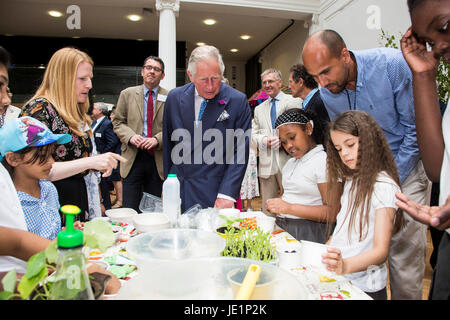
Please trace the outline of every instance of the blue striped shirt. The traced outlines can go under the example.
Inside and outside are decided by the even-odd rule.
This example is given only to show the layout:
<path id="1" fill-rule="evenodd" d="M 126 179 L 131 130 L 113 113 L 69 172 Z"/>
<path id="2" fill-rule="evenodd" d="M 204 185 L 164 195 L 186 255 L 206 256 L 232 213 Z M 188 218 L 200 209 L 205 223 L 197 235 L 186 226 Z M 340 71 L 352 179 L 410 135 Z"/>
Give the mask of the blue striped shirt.
<path id="1" fill-rule="evenodd" d="M 336 95 L 324 87 L 320 87 L 320 94 L 331 120 L 347 110 L 361 110 L 366 112 L 374 118 L 383 130 L 393 153 L 398 169 L 401 183 L 403 183 L 420 159 L 416 134 L 414 103 L 412 85 L 412 74 L 400 50 L 389 48 L 376 48 L 360 51 L 351 51 L 355 56 L 357 64 L 357 79 L 355 91 L 346 89 Z"/>
<path id="2" fill-rule="evenodd" d="M 44 180 L 39 180 L 40 189 L 40 200 L 24 192 L 18 191 L 17 193 L 24 213 L 28 231 L 48 239 L 52 240 L 56 238 L 57 234 L 61 229 L 61 219 L 59 213 L 60 204 L 59 203 L 57 189 L 50 181 Z"/>

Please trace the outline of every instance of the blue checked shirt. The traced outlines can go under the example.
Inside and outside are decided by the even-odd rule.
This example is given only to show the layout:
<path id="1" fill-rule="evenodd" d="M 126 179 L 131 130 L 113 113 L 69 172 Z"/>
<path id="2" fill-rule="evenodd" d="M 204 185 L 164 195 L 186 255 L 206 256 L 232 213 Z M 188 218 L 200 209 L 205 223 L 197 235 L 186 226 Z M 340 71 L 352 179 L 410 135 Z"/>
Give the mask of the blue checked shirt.
<path id="1" fill-rule="evenodd" d="M 59 213 L 60 204 L 59 203 L 57 189 L 50 181 L 44 180 L 39 180 L 41 191 L 41 195 L 40 199 L 35 198 L 28 194 L 20 191 L 17 192 L 24 213 L 28 231 L 48 239 L 52 240 L 56 238 L 58 233 L 61 229 L 61 219 Z"/>
<path id="2" fill-rule="evenodd" d="M 414 105 L 412 85 L 412 74 L 400 50 L 389 48 L 376 48 L 359 51 L 351 51 L 355 56 L 357 64 L 357 76 L 356 91 L 345 89 L 338 94 L 331 93 L 328 89 L 321 87 L 320 93 L 331 120 L 347 110 L 361 110 L 367 112 L 375 119 L 382 129 L 391 147 L 398 169 L 401 182 L 402 184 L 420 159 L 416 134 Z"/>

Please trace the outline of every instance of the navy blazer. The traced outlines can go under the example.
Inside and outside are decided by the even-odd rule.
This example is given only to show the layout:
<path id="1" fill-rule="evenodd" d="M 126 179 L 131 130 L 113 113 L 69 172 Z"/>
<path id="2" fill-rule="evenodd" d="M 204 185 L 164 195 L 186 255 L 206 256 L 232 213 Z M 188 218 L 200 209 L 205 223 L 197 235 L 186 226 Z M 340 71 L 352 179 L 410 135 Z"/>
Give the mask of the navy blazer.
<path id="1" fill-rule="evenodd" d="M 166 100 L 163 118 L 163 165 L 165 179 L 169 173 L 175 173 L 180 181 L 181 207 L 183 212 L 198 203 L 202 208 L 213 207 L 219 193 L 229 196 L 237 200 L 239 196 L 248 161 L 251 130 L 251 111 L 246 96 L 232 87 L 222 83 L 220 91 L 215 98 L 209 100 L 202 117 L 201 125 L 196 127 L 194 121 L 195 116 L 194 95 L 196 86 L 192 83 L 170 90 Z M 235 139 L 226 139 L 228 129 L 241 129 L 241 140 Z M 214 161 L 210 161 L 209 155 L 214 155 Z"/>
<path id="2" fill-rule="evenodd" d="M 118 144 L 120 147 L 121 142 L 113 130 L 112 122 L 108 118 L 104 117 L 100 123 L 98 124 L 93 133 L 96 147 L 98 153 L 101 154 L 108 152 L 116 152 Z"/>
<path id="3" fill-rule="evenodd" d="M 320 90 L 317 90 L 310 100 L 306 106 L 306 110 L 315 112 L 315 113 L 321 121 L 325 124 L 331 121 L 330 120 L 328 113 L 320 95 Z"/>

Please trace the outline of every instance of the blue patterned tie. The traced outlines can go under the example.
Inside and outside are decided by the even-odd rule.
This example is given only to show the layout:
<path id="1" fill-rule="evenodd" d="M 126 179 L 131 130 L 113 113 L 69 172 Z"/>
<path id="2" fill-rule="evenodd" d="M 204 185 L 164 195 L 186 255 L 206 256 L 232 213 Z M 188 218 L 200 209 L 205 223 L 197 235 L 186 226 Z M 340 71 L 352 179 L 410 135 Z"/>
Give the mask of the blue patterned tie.
<path id="1" fill-rule="evenodd" d="M 277 117 L 276 108 L 276 103 L 277 99 L 273 98 L 272 100 L 271 113 L 271 117 L 273 130 L 275 127 L 275 122 Z"/>
<path id="2" fill-rule="evenodd" d="M 97 120 L 94 120 L 92 124 L 92 128 L 94 128 L 97 122 Z"/>
<path id="3" fill-rule="evenodd" d="M 202 115 L 205 109 L 207 104 L 207 100 L 206 99 L 201 103 L 200 110 L 198 116 L 198 121 L 200 121 L 202 117 Z"/>

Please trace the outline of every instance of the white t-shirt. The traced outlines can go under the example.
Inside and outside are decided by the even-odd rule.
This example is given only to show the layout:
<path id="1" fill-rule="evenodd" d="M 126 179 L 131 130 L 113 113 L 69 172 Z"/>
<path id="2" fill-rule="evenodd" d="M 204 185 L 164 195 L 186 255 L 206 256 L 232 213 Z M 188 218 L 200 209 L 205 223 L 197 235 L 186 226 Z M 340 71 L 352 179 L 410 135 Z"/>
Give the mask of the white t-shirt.
<path id="1" fill-rule="evenodd" d="M 290 158 L 286 163 L 282 171 L 282 183 L 284 191 L 281 198 L 286 202 L 305 205 L 322 205 L 323 201 L 317 184 L 323 183 L 327 183 L 326 174 L 326 153 L 321 143 L 311 150 L 302 157 L 298 159 L 294 158 Z M 301 219 L 300 217 L 283 214 L 279 216 L 296 219 Z"/>
<path id="2" fill-rule="evenodd" d="M 450 99 L 442 120 L 442 126 L 443 136 L 445 147 L 443 160 L 441 169 L 440 178 L 440 186 L 439 205 L 443 205 L 450 194 L 450 183 L 449 178 L 450 180 L 450 109 L 449 111 Z M 450 234 L 450 228 L 445 230 Z"/>
<path id="3" fill-rule="evenodd" d="M 400 189 L 393 179 L 388 176 L 384 171 L 378 175 L 374 188 L 371 200 L 368 225 L 363 230 L 363 235 L 367 235 L 361 242 L 359 239 L 359 214 L 355 219 L 354 226 L 351 230 L 349 239 L 349 224 L 350 214 L 346 215 L 349 208 L 352 203 L 350 197 L 351 180 L 346 181 L 341 199 L 341 209 L 338 214 L 335 228 L 329 246 L 341 249 L 342 258 L 354 257 L 373 248 L 374 229 L 376 210 L 383 208 L 393 208 L 397 209 L 395 193 L 400 191 Z M 367 271 L 363 271 L 344 275 L 354 284 L 365 292 L 375 292 L 381 290 L 386 286 L 387 272 L 386 264 L 378 265 L 371 277 Z"/>
<path id="4" fill-rule="evenodd" d="M 0 162 L 0 193 L 2 196 L 2 202 L 0 206 L 0 225 L 6 227 L 24 230 L 27 231 L 27 228 L 23 211 L 15 188 L 8 172 Z M 26 262 L 22 260 L 9 256 L 0 256 L 0 272 L 10 271 L 15 268 L 18 273 L 26 273 Z"/>

